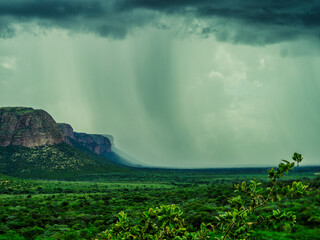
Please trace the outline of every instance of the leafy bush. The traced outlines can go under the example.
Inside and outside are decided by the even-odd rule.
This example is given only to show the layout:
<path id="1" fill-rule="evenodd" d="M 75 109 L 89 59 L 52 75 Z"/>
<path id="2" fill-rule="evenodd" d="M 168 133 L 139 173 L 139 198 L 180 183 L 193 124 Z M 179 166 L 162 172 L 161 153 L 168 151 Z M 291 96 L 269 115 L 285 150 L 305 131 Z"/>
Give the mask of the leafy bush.
<path id="1" fill-rule="evenodd" d="M 151 208 L 143 214 L 137 224 L 133 224 L 128 218 L 126 213 L 120 212 L 118 216 L 118 221 L 105 231 L 99 235 L 98 239 L 106 239 L 110 240 L 123 239 L 208 239 L 247 239 L 255 232 L 255 228 L 261 225 L 268 228 L 288 230 L 296 223 L 296 216 L 290 212 L 282 211 L 278 209 L 268 211 L 264 216 L 255 210 L 265 208 L 268 202 L 280 201 L 285 197 L 300 197 L 308 194 L 306 185 L 301 182 L 294 182 L 290 185 L 279 184 L 279 180 L 284 174 L 288 174 L 294 167 L 296 163 L 297 167 L 302 160 L 301 154 L 293 153 L 292 162 L 284 160 L 279 164 L 277 169 L 272 168 L 268 170 L 268 175 L 270 182 L 269 186 L 265 188 L 262 187 L 260 182 L 256 180 L 252 180 L 248 183 L 244 181 L 240 184 L 235 184 L 235 191 L 240 195 L 229 198 L 230 210 L 216 217 L 216 221 L 208 224 L 202 223 L 199 230 L 193 231 L 190 229 L 182 217 L 182 212 L 178 206 L 174 205 L 165 205 L 155 208 Z"/>

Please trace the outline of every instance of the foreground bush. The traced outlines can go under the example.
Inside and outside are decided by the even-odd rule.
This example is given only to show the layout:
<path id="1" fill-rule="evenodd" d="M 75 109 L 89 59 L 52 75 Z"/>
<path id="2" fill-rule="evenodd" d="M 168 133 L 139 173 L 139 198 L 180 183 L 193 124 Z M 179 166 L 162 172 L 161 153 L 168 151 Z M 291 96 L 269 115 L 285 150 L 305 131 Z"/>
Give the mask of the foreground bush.
<path id="1" fill-rule="evenodd" d="M 270 182 L 269 187 L 263 188 L 261 183 L 253 179 L 249 183 L 235 184 L 235 190 L 239 195 L 228 200 L 231 210 L 216 217 L 216 221 L 211 223 L 202 223 L 199 230 L 196 231 L 190 230 L 182 217 L 182 212 L 178 206 L 174 205 L 161 206 L 155 209 L 151 208 L 142 215 L 138 224 L 133 224 L 128 218 L 126 213 L 122 212 L 119 213 L 117 222 L 104 232 L 99 235 L 98 239 L 116 240 L 119 239 L 183 239 L 248 239 L 258 226 L 268 228 L 288 230 L 296 223 L 296 216 L 289 212 L 278 210 L 266 211 L 264 215 L 257 213 L 256 209 L 264 209 L 269 202 L 279 201 L 285 197 L 299 197 L 308 194 L 306 185 L 301 182 L 293 182 L 292 185 L 283 185 L 279 180 L 284 174 L 288 174 L 292 169 L 302 161 L 302 154 L 294 153 L 291 162 L 284 160 L 279 164 L 277 169 L 272 168 L 268 170 L 268 175 Z"/>

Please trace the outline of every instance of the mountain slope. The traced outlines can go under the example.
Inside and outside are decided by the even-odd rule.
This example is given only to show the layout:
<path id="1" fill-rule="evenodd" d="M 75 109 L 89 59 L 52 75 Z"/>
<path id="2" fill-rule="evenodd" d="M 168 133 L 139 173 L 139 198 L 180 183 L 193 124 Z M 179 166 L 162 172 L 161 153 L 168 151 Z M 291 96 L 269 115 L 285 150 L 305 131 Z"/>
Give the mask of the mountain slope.
<path id="1" fill-rule="evenodd" d="M 122 171 L 122 169 L 114 165 L 107 162 L 103 162 L 97 158 L 98 156 L 87 154 L 65 143 L 61 143 L 50 146 L 42 146 L 30 148 L 22 146 L 14 146 L 0 147 L 0 172 L 7 175 L 23 177 L 42 178 L 69 178 L 75 175 L 78 175 L 92 173 L 98 173 L 114 171 Z"/>
<path id="2" fill-rule="evenodd" d="M 78 147 L 78 149 L 66 143 L 66 138 L 53 118 L 46 111 L 31 108 L 17 107 L 7 107 L 5 108 L 0 108 L 0 173 L 13 176 L 39 178 L 69 178 L 75 175 L 93 173 L 98 173 L 124 170 L 109 160 L 96 154 L 111 149 L 111 144 L 108 139 L 109 147 L 104 147 L 104 137 L 96 136 L 90 136 L 94 152 Z M 86 136 L 80 135 L 79 137 L 80 141 L 87 141 Z M 96 141 L 100 144 L 95 145 Z"/>
<path id="3" fill-rule="evenodd" d="M 110 163 L 110 159 L 114 163 L 121 166 L 138 167 L 142 167 L 143 164 L 126 154 L 121 151 L 114 146 L 114 140 L 111 135 L 93 134 L 82 133 L 74 132 L 72 126 L 66 123 L 58 123 L 59 128 L 60 128 L 64 135 L 67 143 L 72 146 L 76 148 L 89 154 L 93 152 L 101 156 L 101 160 L 104 162 Z"/>
<path id="4" fill-rule="evenodd" d="M 58 125 L 65 137 L 66 141 L 69 145 L 74 146 L 78 148 L 79 145 L 92 151 L 99 155 L 102 155 L 107 152 L 111 152 L 112 143 L 111 142 L 108 137 L 102 136 L 104 135 L 95 134 L 91 134 L 74 132 L 72 127 L 68 124 L 64 123 L 58 123 Z"/>

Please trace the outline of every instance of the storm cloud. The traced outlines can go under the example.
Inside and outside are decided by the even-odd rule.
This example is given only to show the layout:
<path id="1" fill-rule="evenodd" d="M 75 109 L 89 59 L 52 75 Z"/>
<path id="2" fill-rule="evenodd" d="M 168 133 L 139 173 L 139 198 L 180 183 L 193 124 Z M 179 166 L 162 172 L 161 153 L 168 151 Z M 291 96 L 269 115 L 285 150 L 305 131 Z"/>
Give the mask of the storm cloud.
<path id="1" fill-rule="evenodd" d="M 293 152 L 303 153 L 307 165 L 319 165 L 320 119 L 320 86 L 319 1 L 309 1 L 199 0 L 174 1 L 170 0 L 113 0 L 104 1 L 64 0 L 46 1 L 34 0 L 24 1 L 0 1 L 0 106 L 27 106 L 46 110 L 59 122 L 70 123 L 77 132 L 110 134 L 114 136 L 116 146 L 127 154 L 149 165 L 173 167 L 222 167 L 275 165 L 280 158 L 288 159 Z"/>
<path id="2" fill-rule="evenodd" d="M 180 35 L 196 35 L 203 38 L 210 36 L 215 36 L 217 40 L 245 44 L 262 45 L 308 37 L 319 40 L 320 34 L 320 2 L 315 0 L 309 1 L 298 0 L 294 1 L 265 1 L 245 0 L 241 1 L 231 0 L 222 1 L 196 0 L 181 1 L 175 0 L 128 0 L 108 1 L 60 0 L 50 1 L 33 0 L 27 1 L 14 0 L 0 2 L 0 37 L 5 38 L 13 37 L 20 32 L 27 31 L 36 31 L 28 25 L 36 24 L 42 29 L 60 28 L 75 32 L 91 32 L 101 36 L 122 39 L 130 33 L 144 26 L 150 26 L 171 30 Z"/>

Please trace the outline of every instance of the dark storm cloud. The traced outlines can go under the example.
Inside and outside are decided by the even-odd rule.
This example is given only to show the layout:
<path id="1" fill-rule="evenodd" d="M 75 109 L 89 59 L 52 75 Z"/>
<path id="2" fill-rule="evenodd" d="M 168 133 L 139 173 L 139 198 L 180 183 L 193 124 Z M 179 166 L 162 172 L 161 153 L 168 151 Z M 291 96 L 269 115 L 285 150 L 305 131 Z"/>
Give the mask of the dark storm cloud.
<path id="1" fill-rule="evenodd" d="M 0 2 L 0 25 L 1 37 L 9 37 L 14 35 L 13 23 L 20 23 L 33 22 L 46 27 L 61 27 L 69 30 L 94 32 L 107 37 L 124 38 L 132 29 L 149 24 L 153 24 L 167 28 L 174 28 L 175 22 L 168 22 L 166 26 L 154 24 L 163 16 L 171 16 L 186 19 L 182 24 L 191 25 L 194 19 L 203 23 L 193 28 L 187 34 L 199 34 L 203 37 L 214 35 L 220 40 L 252 44 L 261 44 L 274 43 L 306 36 L 320 38 L 320 2 L 315 0 L 307 1 L 299 0 L 291 1 L 275 0 L 267 1 L 245 0 L 240 1 L 232 0 L 221 1 L 215 0 L 211 1 L 207 0 L 160 0 L 132 0 L 102 1 L 66 0 L 44 1 L 40 0 L 26 1 L 14 0 L 12 1 Z"/>
<path id="2" fill-rule="evenodd" d="M 78 32 L 93 32 L 105 37 L 124 38 L 127 34 L 129 30 L 135 26 L 139 26 L 152 17 L 145 13 L 141 14 L 134 11 L 126 12 L 121 12 L 117 10 L 114 1 L 90 1 L 82 0 L 78 1 L 74 0 L 59 0 L 39 1 L 41 0 L 26 1 L 12 0 L 14 1 L 0 2 L 0 37 L 14 37 L 16 29 L 13 27 L 17 24 L 22 24 L 33 23 L 45 28 L 51 28 L 56 27 Z M 27 31 L 31 29 L 28 27 Z"/>
<path id="3" fill-rule="evenodd" d="M 9 1 L 0 3 L 0 15 L 4 15 L 13 16 L 24 18 L 33 18 L 56 19 L 65 19 L 73 17 L 81 16 L 89 18 L 98 17 L 104 14 L 104 10 L 100 2 L 70 1 L 61 1 L 57 0 L 53 1 L 40 1 L 34 0 L 32 1 Z"/>

